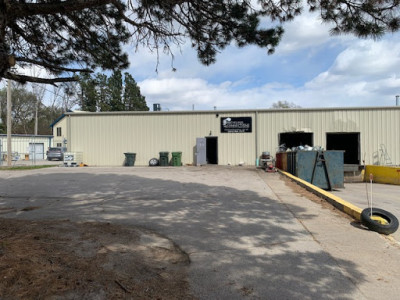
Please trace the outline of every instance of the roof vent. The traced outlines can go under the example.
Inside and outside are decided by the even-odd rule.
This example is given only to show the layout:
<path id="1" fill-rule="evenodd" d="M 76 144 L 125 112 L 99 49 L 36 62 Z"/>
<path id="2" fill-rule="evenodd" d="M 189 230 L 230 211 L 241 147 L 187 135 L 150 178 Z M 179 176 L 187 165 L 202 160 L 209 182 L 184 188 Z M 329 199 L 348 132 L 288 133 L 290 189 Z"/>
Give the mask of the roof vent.
<path id="1" fill-rule="evenodd" d="M 154 103 L 153 106 L 153 111 L 161 111 L 161 105 L 158 103 Z"/>

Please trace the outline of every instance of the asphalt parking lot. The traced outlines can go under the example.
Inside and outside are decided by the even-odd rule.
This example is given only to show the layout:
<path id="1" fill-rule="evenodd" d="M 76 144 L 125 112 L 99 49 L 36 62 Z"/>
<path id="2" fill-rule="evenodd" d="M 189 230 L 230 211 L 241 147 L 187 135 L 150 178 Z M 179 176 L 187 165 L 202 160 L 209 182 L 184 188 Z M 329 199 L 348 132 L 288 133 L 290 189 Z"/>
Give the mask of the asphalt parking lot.
<path id="1" fill-rule="evenodd" d="M 399 244 L 376 233 L 367 230 L 342 214 L 291 188 L 281 175 L 251 168 L 219 167 L 174 167 L 58 168 L 24 171 L 0 171 L 0 217 L 6 218 L 59 220 L 108 222 L 149 228 L 171 238 L 189 255 L 191 262 L 188 281 L 193 294 L 200 299 L 369 299 L 385 295 L 385 299 L 397 299 L 400 292 L 400 249 Z"/>

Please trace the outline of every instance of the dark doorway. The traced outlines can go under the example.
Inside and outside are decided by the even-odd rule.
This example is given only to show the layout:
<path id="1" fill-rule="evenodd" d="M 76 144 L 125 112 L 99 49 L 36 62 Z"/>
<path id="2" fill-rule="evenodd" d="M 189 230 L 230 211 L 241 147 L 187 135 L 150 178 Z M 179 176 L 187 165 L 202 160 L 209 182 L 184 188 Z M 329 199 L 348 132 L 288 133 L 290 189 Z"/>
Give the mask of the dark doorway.
<path id="1" fill-rule="evenodd" d="M 360 133 L 356 132 L 357 133 L 345 133 L 342 132 L 338 133 L 326 133 L 326 150 L 344 150 L 344 164 L 360 164 Z"/>
<path id="2" fill-rule="evenodd" d="M 279 145 L 285 144 L 287 148 L 289 148 L 308 145 L 309 146 L 313 146 L 313 133 L 299 132 L 288 132 L 284 133 L 280 133 L 279 136 Z"/>
<path id="3" fill-rule="evenodd" d="M 216 137 L 206 137 L 206 155 L 207 163 L 210 164 L 218 164 L 218 138 Z"/>

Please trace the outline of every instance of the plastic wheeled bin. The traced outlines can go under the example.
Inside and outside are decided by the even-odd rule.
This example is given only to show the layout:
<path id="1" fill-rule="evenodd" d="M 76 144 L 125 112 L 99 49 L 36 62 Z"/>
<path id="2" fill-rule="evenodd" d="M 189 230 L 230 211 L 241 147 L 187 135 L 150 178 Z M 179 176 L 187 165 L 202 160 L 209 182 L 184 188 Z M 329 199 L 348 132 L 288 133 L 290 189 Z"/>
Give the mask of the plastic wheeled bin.
<path id="1" fill-rule="evenodd" d="M 159 153 L 160 157 L 159 162 L 159 166 L 168 166 L 169 164 L 169 152 L 161 152 Z"/>
<path id="2" fill-rule="evenodd" d="M 136 155 L 136 153 L 132 153 L 128 152 L 129 153 L 124 153 L 125 157 L 125 166 L 134 166 Z"/>
<path id="3" fill-rule="evenodd" d="M 180 166 L 182 165 L 181 160 L 181 158 L 182 152 L 172 152 L 172 165 L 175 166 Z"/>

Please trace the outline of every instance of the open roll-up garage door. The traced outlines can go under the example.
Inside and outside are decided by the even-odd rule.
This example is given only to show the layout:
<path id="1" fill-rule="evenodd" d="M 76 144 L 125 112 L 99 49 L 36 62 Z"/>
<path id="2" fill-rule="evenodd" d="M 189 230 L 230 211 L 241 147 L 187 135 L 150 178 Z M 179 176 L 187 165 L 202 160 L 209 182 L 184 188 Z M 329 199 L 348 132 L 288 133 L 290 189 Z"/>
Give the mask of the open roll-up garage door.
<path id="1" fill-rule="evenodd" d="M 279 133 L 279 145 L 285 144 L 286 147 L 289 148 L 308 145 L 309 146 L 313 146 L 313 133 L 309 132 L 287 132 L 283 133 Z"/>
<path id="2" fill-rule="evenodd" d="M 339 132 L 335 133 L 326 133 L 326 150 L 344 150 L 344 164 L 349 164 L 360 165 L 360 132 L 354 132 L 350 133 L 346 132 Z"/>

